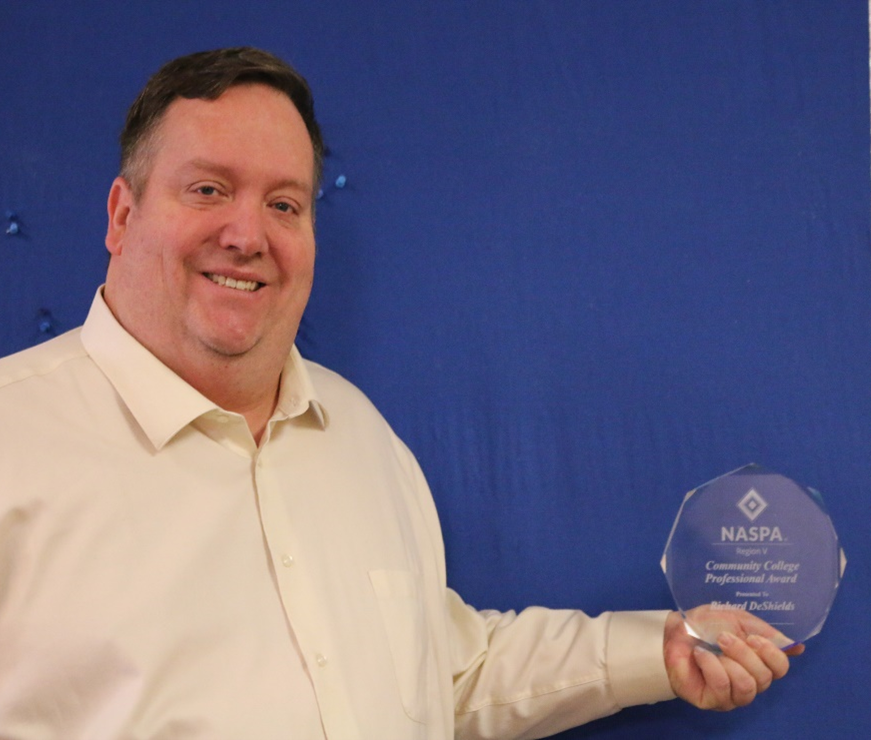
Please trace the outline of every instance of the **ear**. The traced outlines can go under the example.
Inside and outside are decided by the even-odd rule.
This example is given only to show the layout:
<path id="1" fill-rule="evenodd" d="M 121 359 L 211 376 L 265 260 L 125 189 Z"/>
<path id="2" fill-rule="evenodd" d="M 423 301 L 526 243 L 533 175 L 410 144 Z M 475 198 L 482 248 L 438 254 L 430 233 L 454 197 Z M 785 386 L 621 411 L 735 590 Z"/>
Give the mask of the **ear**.
<path id="1" fill-rule="evenodd" d="M 108 224 L 105 242 L 107 248 L 111 255 L 116 256 L 121 254 L 123 241 L 129 217 L 134 204 L 134 197 L 131 187 L 124 178 L 119 176 L 113 181 L 107 200 Z"/>

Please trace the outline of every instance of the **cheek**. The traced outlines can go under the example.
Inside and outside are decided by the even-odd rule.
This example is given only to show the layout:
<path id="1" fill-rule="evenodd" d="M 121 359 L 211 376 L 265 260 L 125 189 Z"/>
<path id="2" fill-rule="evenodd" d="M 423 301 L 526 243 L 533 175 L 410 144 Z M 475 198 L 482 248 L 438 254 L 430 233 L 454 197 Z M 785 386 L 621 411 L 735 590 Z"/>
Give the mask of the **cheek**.
<path id="1" fill-rule="evenodd" d="M 205 269 L 204 264 L 205 258 L 212 250 L 208 245 L 213 242 L 205 230 L 177 229 L 164 231 L 162 244 L 160 248 L 162 265 L 165 273 L 178 279 L 191 279 L 198 275 Z"/>
<path id="2" fill-rule="evenodd" d="M 285 282 L 299 288 L 311 287 L 313 278 L 315 249 L 313 241 L 297 244 L 281 254 L 283 258 L 280 263 L 280 268 L 284 276 Z"/>
<path id="3" fill-rule="evenodd" d="M 303 264 L 299 264 L 294 278 L 290 285 L 289 296 L 289 301 L 303 310 L 308 301 L 311 293 L 313 282 L 313 261 L 309 260 Z"/>
<path id="4" fill-rule="evenodd" d="M 140 229 L 133 233 L 121 253 L 121 261 L 130 276 L 134 277 L 141 288 L 148 286 L 152 290 L 166 282 L 166 257 L 162 245 L 166 244 L 167 240 L 163 231 L 156 229 Z"/>

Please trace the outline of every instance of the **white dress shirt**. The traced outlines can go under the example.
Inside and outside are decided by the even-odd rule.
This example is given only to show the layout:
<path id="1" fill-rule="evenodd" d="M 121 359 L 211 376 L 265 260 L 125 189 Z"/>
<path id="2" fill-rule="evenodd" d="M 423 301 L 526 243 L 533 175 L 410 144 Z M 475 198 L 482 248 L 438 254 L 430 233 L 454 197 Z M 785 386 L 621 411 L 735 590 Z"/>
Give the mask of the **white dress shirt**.
<path id="1" fill-rule="evenodd" d="M 442 538 L 432 497 L 415 459 L 365 397 L 342 378 L 292 352 L 284 368 L 277 407 L 258 448 L 242 416 L 219 408 L 163 365 L 117 323 L 98 292 L 84 327 L 0 361 L 0 738 L 19 740 L 279 740 L 390 740 L 541 737 L 633 704 L 672 698 L 662 659 L 663 612 L 607 613 L 593 620 L 580 612 L 532 608 L 519 613 L 478 612 L 446 587 Z"/>

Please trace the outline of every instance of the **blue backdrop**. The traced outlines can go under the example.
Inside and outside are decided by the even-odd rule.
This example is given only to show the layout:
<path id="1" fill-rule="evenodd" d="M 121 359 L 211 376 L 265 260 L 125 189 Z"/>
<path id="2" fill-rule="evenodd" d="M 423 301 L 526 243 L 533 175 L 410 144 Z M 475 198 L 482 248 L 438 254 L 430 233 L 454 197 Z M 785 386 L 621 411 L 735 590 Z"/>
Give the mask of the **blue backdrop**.
<path id="1" fill-rule="evenodd" d="M 259 45 L 290 59 L 310 79 L 330 151 L 325 194 L 319 205 L 317 285 L 298 340 L 303 353 L 345 374 L 367 392 L 418 456 L 432 486 L 445 530 L 451 584 L 477 607 L 576 606 L 588 611 L 668 607 L 671 598 L 657 564 L 682 494 L 698 484 L 753 460 L 823 491 L 850 560 L 845 581 L 823 634 L 812 639 L 790 675 L 748 709 L 726 715 L 701 713 L 679 703 L 632 709 L 563 737 L 856 738 L 871 734 L 869 597 L 871 593 L 871 266 L 869 240 L 868 8 L 865 0 L 511 0 L 300 3 L 282 0 L 145 3 L 0 2 L 0 213 L 16 212 L 19 234 L 0 236 L 0 353 L 12 352 L 79 324 L 104 273 L 105 196 L 117 166 L 116 139 L 126 108 L 151 71 L 176 54 L 228 45 Z"/>

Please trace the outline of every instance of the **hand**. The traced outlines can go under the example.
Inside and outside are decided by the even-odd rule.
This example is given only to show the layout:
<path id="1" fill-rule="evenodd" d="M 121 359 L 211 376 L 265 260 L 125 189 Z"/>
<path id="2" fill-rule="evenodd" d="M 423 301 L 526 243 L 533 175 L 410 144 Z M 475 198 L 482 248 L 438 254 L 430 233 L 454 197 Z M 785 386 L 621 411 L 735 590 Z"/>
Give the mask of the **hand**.
<path id="1" fill-rule="evenodd" d="M 687 632 L 683 617 L 677 612 L 670 613 L 666 622 L 664 641 L 665 665 L 675 695 L 700 708 L 726 711 L 749 704 L 760 693 L 766 690 L 774 680 L 785 676 L 789 667 L 789 657 L 800 655 L 804 650 L 804 645 L 794 645 L 782 651 L 775 643 L 787 644 L 788 640 L 770 625 L 745 611 L 735 610 L 724 614 L 720 612 L 717 618 L 729 620 L 729 631 L 720 632 L 717 641 L 722 654 L 716 654 Z M 703 611 L 709 607 L 698 607 Z"/>

